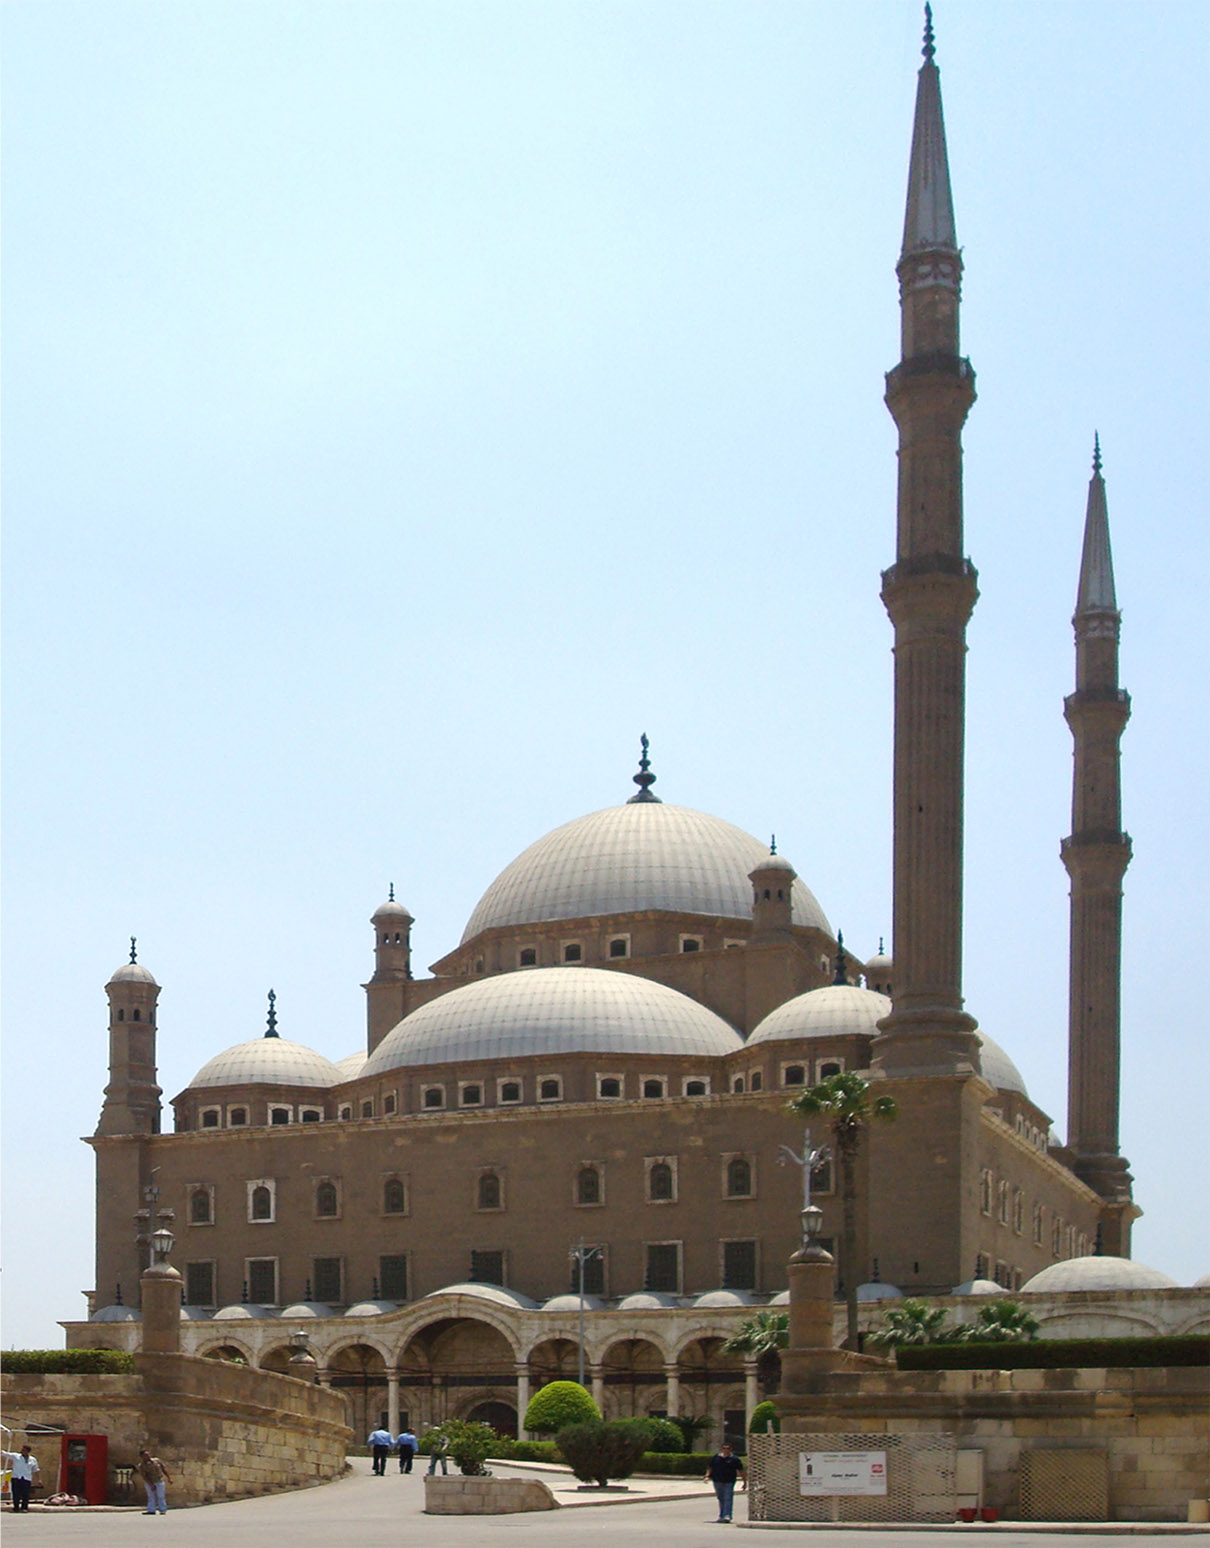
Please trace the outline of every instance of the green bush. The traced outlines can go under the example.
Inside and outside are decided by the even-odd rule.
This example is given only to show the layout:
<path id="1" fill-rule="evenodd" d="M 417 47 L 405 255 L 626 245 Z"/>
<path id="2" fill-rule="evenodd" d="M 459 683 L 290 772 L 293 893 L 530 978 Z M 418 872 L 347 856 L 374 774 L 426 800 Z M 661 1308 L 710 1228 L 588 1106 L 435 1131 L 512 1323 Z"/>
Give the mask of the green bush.
<path id="1" fill-rule="evenodd" d="M 653 1433 L 650 1421 L 634 1419 L 608 1422 L 598 1420 L 566 1426 L 557 1435 L 558 1447 L 576 1477 L 583 1481 L 605 1487 L 609 1480 L 630 1477 L 646 1451 Z"/>
<path id="2" fill-rule="evenodd" d="M 0 1369 L 12 1374 L 122 1374 L 134 1372 L 135 1366 L 134 1356 L 131 1352 L 99 1348 L 95 1349 L 50 1350 L 7 1350 L 0 1354 Z"/>
<path id="3" fill-rule="evenodd" d="M 1133 1367 L 1144 1366 L 1210 1366 L 1210 1337 L 1191 1335 L 1121 1338 L 1055 1340 L 1041 1339 L 1025 1343 L 979 1342 L 898 1347 L 895 1352 L 900 1370 Z"/>
<path id="4" fill-rule="evenodd" d="M 491 1426 L 485 1423 L 448 1420 L 438 1428 L 449 1438 L 449 1457 L 457 1464 L 463 1476 L 478 1476 L 485 1473 L 484 1463 L 493 1450 L 497 1437 Z"/>
<path id="5" fill-rule="evenodd" d="M 554 1442 L 515 1440 L 505 1437 L 496 1437 L 489 1453 L 489 1457 L 502 1460 L 531 1461 L 558 1464 L 563 1460 L 557 1446 Z"/>
<path id="6" fill-rule="evenodd" d="M 748 1428 L 749 1434 L 761 1434 L 769 1432 L 780 1433 L 781 1429 L 780 1414 L 776 1405 L 772 1401 L 766 1400 L 758 1404 L 753 1411 Z"/>
<path id="7" fill-rule="evenodd" d="M 652 1435 L 648 1450 L 655 1453 L 681 1453 L 685 1450 L 683 1436 L 679 1427 L 668 1419 L 653 1418 L 646 1421 L 652 1427 Z"/>
<path id="8" fill-rule="evenodd" d="M 713 1420 L 707 1415 L 678 1415 L 671 1417 L 671 1422 L 675 1424 L 681 1432 L 683 1437 L 682 1452 L 693 1453 L 696 1449 L 695 1442 L 712 1428 Z"/>
<path id="9" fill-rule="evenodd" d="M 683 1453 L 672 1454 L 647 1452 L 641 1458 L 635 1471 L 642 1474 L 655 1475 L 703 1477 L 713 1454 L 705 1452 Z"/>
<path id="10" fill-rule="evenodd" d="M 575 1381 L 554 1381 L 541 1388 L 530 1401 L 521 1428 L 541 1435 L 554 1434 L 569 1425 L 601 1420 L 600 1412 L 588 1391 Z"/>

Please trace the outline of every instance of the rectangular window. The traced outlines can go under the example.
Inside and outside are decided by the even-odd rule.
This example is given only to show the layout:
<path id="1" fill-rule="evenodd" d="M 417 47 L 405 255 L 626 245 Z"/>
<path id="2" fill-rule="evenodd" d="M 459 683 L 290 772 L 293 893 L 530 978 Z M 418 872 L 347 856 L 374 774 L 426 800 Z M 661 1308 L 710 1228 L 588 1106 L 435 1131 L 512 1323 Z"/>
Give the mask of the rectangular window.
<path id="1" fill-rule="evenodd" d="M 185 1270 L 184 1303 L 191 1306 L 207 1307 L 215 1305 L 215 1278 L 213 1261 L 187 1262 Z"/>
<path id="2" fill-rule="evenodd" d="M 379 1285 L 381 1297 L 388 1300 L 407 1301 L 408 1295 L 407 1257 L 404 1253 L 379 1257 Z"/>
<path id="3" fill-rule="evenodd" d="M 583 1268 L 584 1295 L 601 1296 L 605 1295 L 605 1275 L 604 1248 L 594 1249 L 589 1245 L 585 1250 L 585 1258 Z M 580 1278 L 579 1264 L 574 1255 L 571 1264 L 570 1289 L 573 1294 L 579 1294 Z"/>
<path id="4" fill-rule="evenodd" d="M 313 1259 L 313 1293 L 315 1301 L 334 1305 L 342 1303 L 342 1260 L 338 1257 L 324 1257 Z"/>
<path id="5" fill-rule="evenodd" d="M 253 1304 L 266 1305 L 277 1305 L 277 1260 L 273 1258 L 255 1258 L 246 1260 L 246 1280 L 249 1302 Z"/>
<path id="6" fill-rule="evenodd" d="M 485 1283 L 503 1286 L 505 1282 L 504 1257 L 503 1251 L 494 1250 L 490 1251 L 472 1250 L 470 1277 L 471 1282 Z"/>
<path id="7" fill-rule="evenodd" d="M 727 1289 L 753 1291 L 757 1288 L 756 1280 L 757 1270 L 757 1245 L 755 1241 L 729 1241 L 723 1243 L 723 1259 L 722 1288 Z"/>
<path id="8" fill-rule="evenodd" d="M 677 1294 L 680 1290 L 680 1266 L 681 1244 L 677 1242 L 664 1243 L 647 1244 L 644 1288 L 649 1291 Z"/>

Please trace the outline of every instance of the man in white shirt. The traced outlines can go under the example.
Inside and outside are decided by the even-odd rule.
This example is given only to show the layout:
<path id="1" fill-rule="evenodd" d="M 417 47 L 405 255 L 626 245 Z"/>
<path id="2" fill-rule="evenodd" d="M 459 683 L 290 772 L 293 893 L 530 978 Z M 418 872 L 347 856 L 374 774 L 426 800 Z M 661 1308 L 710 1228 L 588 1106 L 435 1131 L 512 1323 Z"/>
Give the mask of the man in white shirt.
<path id="1" fill-rule="evenodd" d="M 28 1512 L 32 1486 L 40 1471 L 37 1459 L 31 1455 L 30 1446 L 26 1444 L 19 1453 L 2 1452 L 4 1465 L 11 1469 L 11 1491 L 14 1512 L 21 1511 Z"/>

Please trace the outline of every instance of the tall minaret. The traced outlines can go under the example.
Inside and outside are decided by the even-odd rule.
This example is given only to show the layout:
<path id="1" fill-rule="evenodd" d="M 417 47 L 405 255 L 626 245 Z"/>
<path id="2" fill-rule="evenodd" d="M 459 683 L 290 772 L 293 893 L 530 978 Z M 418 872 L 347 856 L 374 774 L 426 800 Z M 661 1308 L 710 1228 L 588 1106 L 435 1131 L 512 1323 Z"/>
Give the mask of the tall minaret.
<path id="1" fill-rule="evenodd" d="M 963 551 L 961 428 L 975 398 L 974 373 L 959 351 L 959 308 L 962 261 L 956 237 L 930 7 L 925 6 L 924 64 L 919 71 L 902 251 L 898 264 L 901 312 L 901 363 L 887 375 L 886 401 L 899 430 L 897 562 L 883 574 L 882 597 L 895 630 L 894 874 L 893 941 L 895 972 L 893 1007 L 873 1045 L 873 1068 L 889 1075 L 960 1074 L 980 1071 L 976 1022 L 964 1012 L 961 985 L 964 743 L 965 629 L 977 597 L 977 575 Z"/>
<path id="2" fill-rule="evenodd" d="M 156 1052 L 156 1009 L 160 988 L 153 975 L 137 961 L 136 941 L 132 936 L 129 961 L 115 971 L 106 986 L 109 1009 L 109 1077 L 96 1135 L 152 1135 L 160 1132 L 161 1090 L 157 1081 Z"/>
<path id="3" fill-rule="evenodd" d="M 1094 445 L 1074 627 L 1076 647 L 1076 691 L 1064 700 L 1065 715 L 1074 739 L 1072 835 L 1062 842 L 1061 854 L 1071 881 L 1068 1144 L 1076 1173 L 1110 1205 L 1130 1205 L 1131 1183 L 1127 1161 L 1119 1154 L 1119 1086 L 1120 970 L 1122 877 L 1131 857 L 1131 838 L 1121 830 L 1120 739 L 1130 713 L 1130 698 L 1118 685 L 1120 616 L 1116 602 L 1099 437 Z M 1131 1209 L 1108 1212 L 1103 1225 L 1105 1250 L 1116 1254 L 1126 1251 Z"/>

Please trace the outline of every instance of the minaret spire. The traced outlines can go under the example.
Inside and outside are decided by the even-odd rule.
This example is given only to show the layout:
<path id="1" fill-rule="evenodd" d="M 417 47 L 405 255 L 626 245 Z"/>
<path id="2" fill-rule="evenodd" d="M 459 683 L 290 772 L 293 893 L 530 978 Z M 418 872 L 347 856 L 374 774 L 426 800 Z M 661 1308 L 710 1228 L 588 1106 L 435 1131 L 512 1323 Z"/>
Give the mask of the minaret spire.
<path id="1" fill-rule="evenodd" d="M 973 370 L 960 353 L 959 309 L 962 260 L 957 243 L 931 13 L 926 7 L 923 55 L 918 77 L 902 251 L 897 265 L 901 312 L 901 362 L 887 376 L 886 402 L 900 432 L 896 563 L 883 574 L 882 598 L 895 630 L 894 879 L 895 1004 L 872 1048 L 874 1068 L 892 1075 L 979 1073 L 977 1023 L 962 1009 L 961 964 L 962 933 L 965 629 L 978 594 L 976 572 L 964 554 L 961 431 L 975 396 Z"/>
<path id="2" fill-rule="evenodd" d="M 1063 705 L 1074 743 L 1072 834 L 1060 848 L 1071 883 L 1068 1139 L 1074 1171 L 1106 1201 L 1101 1232 L 1112 1254 L 1128 1256 L 1130 1223 L 1135 1216 L 1128 1164 L 1119 1152 L 1120 1057 L 1120 975 L 1122 879 L 1131 857 L 1131 841 L 1121 828 L 1120 789 L 1120 738 L 1130 714 L 1130 700 L 1118 683 L 1120 619 L 1116 599 L 1099 437 L 1095 438 L 1074 623 L 1076 649 L 1076 690 Z"/>

